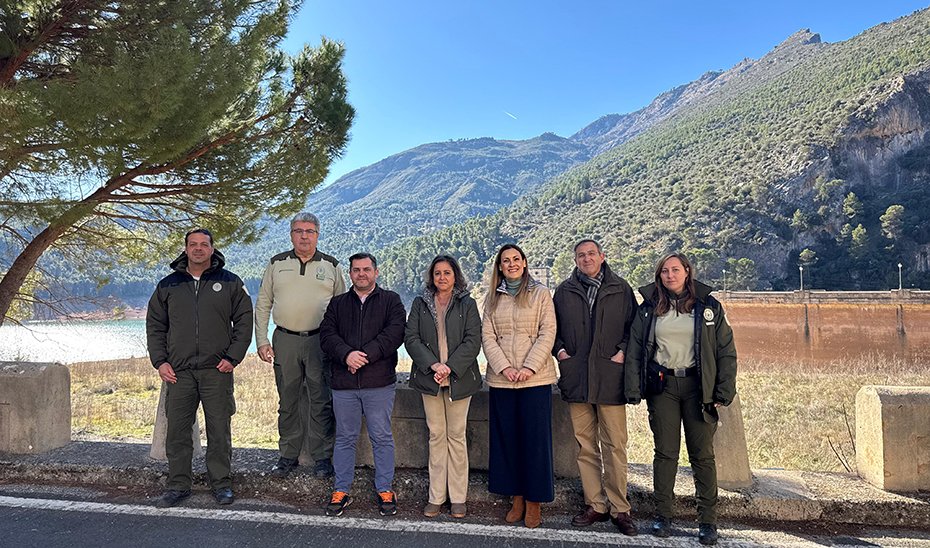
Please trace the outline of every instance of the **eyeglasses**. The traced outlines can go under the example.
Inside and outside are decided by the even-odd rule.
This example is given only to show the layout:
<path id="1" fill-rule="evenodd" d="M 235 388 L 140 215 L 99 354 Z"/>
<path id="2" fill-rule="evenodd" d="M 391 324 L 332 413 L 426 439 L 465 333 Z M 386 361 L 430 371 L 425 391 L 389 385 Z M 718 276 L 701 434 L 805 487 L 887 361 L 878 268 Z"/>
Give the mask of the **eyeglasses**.
<path id="1" fill-rule="evenodd" d="M 291 233 L 295 235 L 302 236 L 304 235 L 311 236 L 315 235 L 319 233 L 316 229 L 306 229 L 308 230 L 300 229 L 291 229 Z"/>

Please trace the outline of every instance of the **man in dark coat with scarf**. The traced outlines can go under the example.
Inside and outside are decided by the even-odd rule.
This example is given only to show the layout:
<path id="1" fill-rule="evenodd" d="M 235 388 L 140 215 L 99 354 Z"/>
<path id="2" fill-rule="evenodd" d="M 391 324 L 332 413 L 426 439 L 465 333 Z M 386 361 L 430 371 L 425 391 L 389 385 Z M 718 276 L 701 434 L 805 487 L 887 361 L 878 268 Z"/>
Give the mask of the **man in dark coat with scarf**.
<path id="1" fill-rule="evenodd" d="M 585 239 L 574 246 L 576 269 L 555 291 L 554 302 L 557 319 L 557 336 L 553 351 L 559 362 L 560 373 L 559 386 L 563 400 L 568 403 L 575 437 L 579 448 L 578 463 L 586 506 L 584 510 L 572 519 L 572 524 L 579 527 L 609 520 L 625 535 L 634 536 L 637 530 L 630 512 L 631 507 L 627 497 L 627 428 L 624 389 L 624 361 L 631 323 L 635 317 L 636 303 L 631 286 L 609 268 L 600 245 L 595 240 Z"/>

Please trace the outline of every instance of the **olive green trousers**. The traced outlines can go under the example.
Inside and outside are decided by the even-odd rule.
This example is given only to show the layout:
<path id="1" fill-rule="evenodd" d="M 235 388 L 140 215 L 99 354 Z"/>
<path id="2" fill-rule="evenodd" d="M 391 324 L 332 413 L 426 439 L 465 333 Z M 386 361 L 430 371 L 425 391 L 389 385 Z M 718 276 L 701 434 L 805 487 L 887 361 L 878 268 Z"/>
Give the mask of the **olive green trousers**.
<path id="1" fill-rule="evenodd" d="M 191 433 L 198 406 L 202 403 L 207 437 L 206 466 L 210 487 L 214 490 L 232 486 L 231 475 L 231 416 L 235 413 L 234 386 L 233 373 L 223 373 L 214 368 L 200 369 L 187 369 L 176 371 L 177 383 L 167 384 L 166 405 L 167 425 L 166 450 L 169 466 L 167 489 L 188 490 L 192 484 L 192 466 L 193 444 Z"/>
<path id="2" fill-rule="evenodd" d="M 673 514 L 674 490 L 679 459 L 682 425 L 684 429 L 687 451 L 694 478 L 699 523 L 715 524 L 718 495 L 717 478 L 713 444 L 713 440 L 717 427 L 716 422 L 705 421 L 702 405 L 700 376 L 686 377 L 669 377 L 665 390 L 661 394 L 647 397 L 649 423 L 653 433 L 655 446 L 653 465 L 654 496 L 657 514 L 670 519 Z"/>

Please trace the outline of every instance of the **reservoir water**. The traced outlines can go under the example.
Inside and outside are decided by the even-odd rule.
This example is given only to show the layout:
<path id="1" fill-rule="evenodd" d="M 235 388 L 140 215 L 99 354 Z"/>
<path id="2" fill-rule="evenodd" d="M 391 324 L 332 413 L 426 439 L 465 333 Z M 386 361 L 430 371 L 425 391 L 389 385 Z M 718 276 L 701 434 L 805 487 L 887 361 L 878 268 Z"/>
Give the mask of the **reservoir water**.
<path id="1" fill-rule="evenodd" d="M 145 320 L 134 320 L 47 322 L 30 323 L 22 326 L 10 325 L 0 326 L 0 361 L 22 360 L 48 362 L 72 363 L 120 359 L 135 357 L 147 357 L 145 327 Z M 403 347 L 399 351 L 401 359 L 409 359 Z M 248 352 L 257 352 L 254 338 Z"/>

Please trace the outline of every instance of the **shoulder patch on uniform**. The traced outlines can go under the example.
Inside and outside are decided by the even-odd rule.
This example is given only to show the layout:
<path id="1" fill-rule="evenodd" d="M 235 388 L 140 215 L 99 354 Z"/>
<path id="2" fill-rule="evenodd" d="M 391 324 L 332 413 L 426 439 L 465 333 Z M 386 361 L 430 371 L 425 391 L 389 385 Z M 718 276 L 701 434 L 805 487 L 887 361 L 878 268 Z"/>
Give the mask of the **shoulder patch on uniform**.
<path id="1" fill-rule="evenodd" d="M 335 267 L 339 265 L 339 264 L 338 260 L 334 257 L 325 253 L 319 252 L 321 260 L 324 260 L 330 263 Z"/>
<path id="2" fill-rule="evenodd" d="M 289 259 L 291 256 L 291 251 L 286 251 L 273 256 L 270 260 L 272 264 L 279 261 L 283 261 Z"/>
<path id="3" fill-rule="evenodd" d="M 713 310 L 709 308 L 705 308 L 703 312 L 703 316 L 706 321 L 711 322 L 713 321 L 715 316 Z"/>

